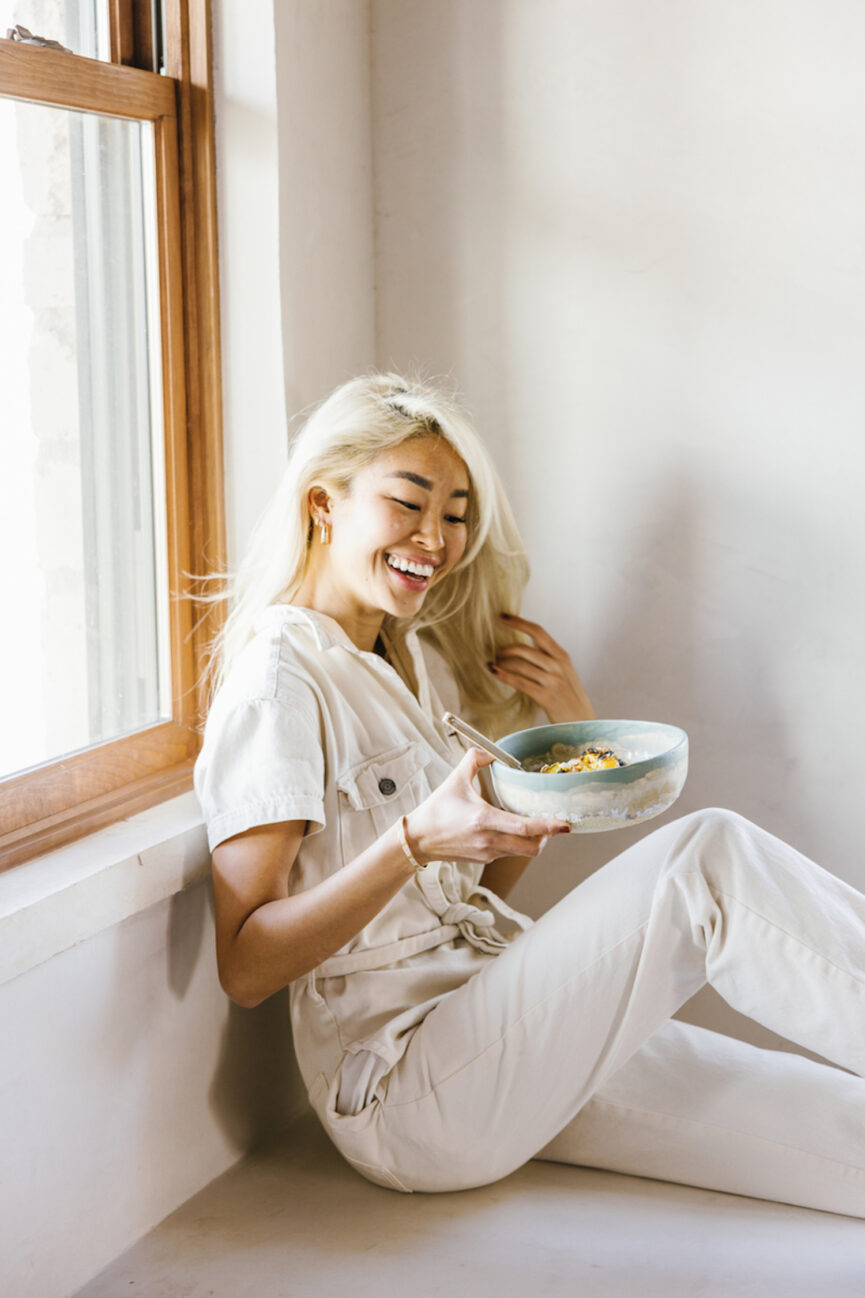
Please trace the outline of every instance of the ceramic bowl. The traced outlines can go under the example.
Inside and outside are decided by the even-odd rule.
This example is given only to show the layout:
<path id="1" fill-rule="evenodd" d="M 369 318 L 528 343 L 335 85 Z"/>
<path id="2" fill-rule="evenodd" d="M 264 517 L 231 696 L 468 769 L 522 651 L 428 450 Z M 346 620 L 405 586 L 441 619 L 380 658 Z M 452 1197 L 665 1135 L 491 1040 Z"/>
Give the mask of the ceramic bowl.
<path id="1" fill-rule="evenodd" d="M 513 733 L 497 741 L 501 747 L 523 761 L 549 752 L 556 743 L 578 748 L 591 743 L 611 748 L 627 764 L 609 770 L 547 774 L 512 769 L 497 760 L 490 769 L 496 794 L 503 808 L 527 816 L 552 816 L 569 821 L 574 832 L 600 832 L 637 824 L 662 814 L 676 801 L 684 785 L 688 767 L 688 738 L 686 732 L 676 726 L 644 721 L 618 720 L 596 720 L 535 727 Z"/>

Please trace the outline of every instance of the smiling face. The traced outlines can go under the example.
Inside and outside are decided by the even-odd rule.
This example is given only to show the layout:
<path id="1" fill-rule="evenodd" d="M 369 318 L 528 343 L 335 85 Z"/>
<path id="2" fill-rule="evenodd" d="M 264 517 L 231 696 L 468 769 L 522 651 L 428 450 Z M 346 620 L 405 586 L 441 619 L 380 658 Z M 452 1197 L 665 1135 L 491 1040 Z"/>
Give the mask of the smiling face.
<path id="1" fill-rule="evenodd" d="M 361 649 L 372 649 L 385 613 L 401 619 L 417 615 L 431 586 L 442 582 L 463 555 L 467 541 L 465 517 L 468 503 L 469 477 L 463 461 L 442 437 L 431 435 L 409 439 L 381 455 L 355 475 L 347 492 L 329 492 L 322 486 L 310 491 L 310 511 L 315 524 L 326 523 L 330 530 L 330 544 L 322 546 L 316 531 L 307 576 L 295 601 L 333 616 Z"/>

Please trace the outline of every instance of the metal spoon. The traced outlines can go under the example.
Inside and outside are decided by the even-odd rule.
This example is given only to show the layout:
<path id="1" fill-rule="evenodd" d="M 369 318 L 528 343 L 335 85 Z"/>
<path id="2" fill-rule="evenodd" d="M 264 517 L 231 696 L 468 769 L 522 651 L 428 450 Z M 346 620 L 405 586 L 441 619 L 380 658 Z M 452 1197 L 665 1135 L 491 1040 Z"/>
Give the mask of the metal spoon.
<path id="1" fill-rule="evenodd" d="M 483 749 L 511 768 L 520 770 L 524 769 L 520 761 L 493 741 L 479 732 L 462 719 L 449 712 L 444 712 L 442 719 L 444 724 L 453 728 L 461 733 L 474 744 Z"/>

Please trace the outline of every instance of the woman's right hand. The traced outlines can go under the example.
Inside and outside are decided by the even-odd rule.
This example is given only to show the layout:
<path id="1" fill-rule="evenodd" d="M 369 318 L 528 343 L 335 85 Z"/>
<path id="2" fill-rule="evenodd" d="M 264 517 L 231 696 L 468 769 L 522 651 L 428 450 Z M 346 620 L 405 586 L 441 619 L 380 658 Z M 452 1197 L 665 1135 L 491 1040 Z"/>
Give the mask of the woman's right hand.
<path id="1" fill-rule="evenodd" d="M 473 747 L 466 754 L 448 778 L 406 818 L 407 836 L 415 857 L 422 865 L 432 860 L 460 859 L 485 864 L 503 857 L 537 857 L 551 834 L 570 832 L 570 825 L 565 821 L 549 817 L 523 817 L 492 806 L 474 788 L 473 781 L 479 770 L 494 761 L 492 755 Z"/>

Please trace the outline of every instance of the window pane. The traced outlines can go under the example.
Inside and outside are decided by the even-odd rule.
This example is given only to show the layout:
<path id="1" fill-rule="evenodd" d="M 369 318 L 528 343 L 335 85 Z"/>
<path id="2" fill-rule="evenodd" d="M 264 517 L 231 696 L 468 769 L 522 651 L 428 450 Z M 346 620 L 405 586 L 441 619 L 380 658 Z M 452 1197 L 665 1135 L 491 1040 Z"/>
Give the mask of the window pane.
<path id="1" fill-rule="evenodd" d="M 72 52 L 87 57 L 108 60 L 110 56 L 110 41 L 107 0 L 0 0 L 0 30 L 4 36 L 8 28 L 19 25 L 30 31 L 33 35 L 58 42 Z"/>
<path id="2" fill-rule="evenodd" d="M 0 777 L 160 721 L 170 715 L 165 577 L 158 304 L 153 232 L 153 166 L 149 125 L 0 99 L 0 165 L 5 183 L 0 213 L 0 389 L 3 399 L 0 445 L 0 605 L 5 613 L 0 652 Z"/>

